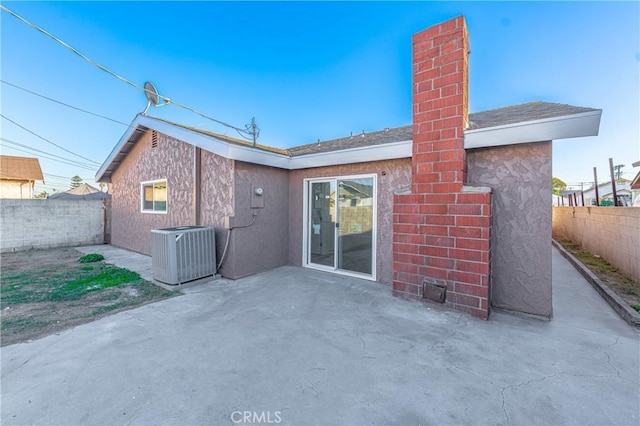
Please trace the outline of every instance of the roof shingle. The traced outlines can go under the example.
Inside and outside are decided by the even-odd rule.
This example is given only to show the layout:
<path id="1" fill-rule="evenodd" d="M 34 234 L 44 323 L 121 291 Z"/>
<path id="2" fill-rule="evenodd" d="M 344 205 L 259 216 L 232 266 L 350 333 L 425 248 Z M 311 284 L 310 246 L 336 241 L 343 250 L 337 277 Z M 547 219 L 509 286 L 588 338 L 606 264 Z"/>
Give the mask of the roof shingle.
<path id="1" fill-rule="evenodd" d="M 39 162 L 37 158 L 0 155 L 0 178 L 5 179 L 35 181 L 35 180 L 44 181 L 42 171 Z"/>

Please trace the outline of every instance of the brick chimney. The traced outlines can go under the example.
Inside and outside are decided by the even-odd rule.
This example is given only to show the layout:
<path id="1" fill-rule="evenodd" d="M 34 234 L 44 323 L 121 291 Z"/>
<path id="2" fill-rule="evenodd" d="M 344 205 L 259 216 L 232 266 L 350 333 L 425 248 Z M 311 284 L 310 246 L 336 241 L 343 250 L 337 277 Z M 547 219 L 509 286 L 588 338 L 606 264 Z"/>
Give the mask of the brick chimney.
<path id="1" fill-rule="evenodd" d="M 469 48 L 467 30 L 464 17 L 457 17 L 413 36 L 413 137 L 411 193 L 394 195 L 394 240 L 393 244 L 394 270 L 393 292 L 396 296 L 416 300 L 437 300 L 452 308 L 486 319 L 490 309 L 490 260 L 491 194 L 489 189 L 465 187 L 467 169 L 464 141 L 464 131 L 468 122 L 468 60 Z"/>

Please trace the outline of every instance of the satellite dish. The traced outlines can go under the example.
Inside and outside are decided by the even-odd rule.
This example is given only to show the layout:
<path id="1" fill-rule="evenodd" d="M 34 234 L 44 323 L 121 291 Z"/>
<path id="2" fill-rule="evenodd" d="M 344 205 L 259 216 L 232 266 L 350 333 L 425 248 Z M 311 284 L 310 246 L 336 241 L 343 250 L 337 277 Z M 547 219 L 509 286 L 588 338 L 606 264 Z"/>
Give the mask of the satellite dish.
<path id="1" fill-rule="evenodd" d="M 145 95 L 148 101 L 148 103 L 145 109 L 141 114 L 145 115 L 151 105 L 155 106 L 159 106 L 159 97 L 158 92 L 155 86 L 150 82 L 145 82 L 144 87 Z"/>

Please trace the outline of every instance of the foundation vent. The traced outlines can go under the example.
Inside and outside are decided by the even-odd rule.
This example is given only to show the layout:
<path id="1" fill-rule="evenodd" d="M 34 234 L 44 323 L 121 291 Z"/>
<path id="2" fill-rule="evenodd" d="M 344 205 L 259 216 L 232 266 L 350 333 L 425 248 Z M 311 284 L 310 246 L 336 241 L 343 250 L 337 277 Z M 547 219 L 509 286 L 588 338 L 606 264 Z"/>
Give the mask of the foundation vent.
<path id="1" fill-rule="evenodd" d="M 423 297 L 429 300 L 440 303 L 444 303 L 446 300 L 446 284 L 444 280 L 436 279 L 428 277 L 423 278 Z"/>

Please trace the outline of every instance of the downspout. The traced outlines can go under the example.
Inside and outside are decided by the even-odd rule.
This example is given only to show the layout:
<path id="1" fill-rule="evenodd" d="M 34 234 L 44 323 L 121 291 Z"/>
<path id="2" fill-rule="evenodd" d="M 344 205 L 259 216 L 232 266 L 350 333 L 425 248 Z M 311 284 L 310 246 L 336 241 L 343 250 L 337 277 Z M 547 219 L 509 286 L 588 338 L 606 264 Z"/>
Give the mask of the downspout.
<path id="1" fill-rule="evenodd" d="M 201 148 L 197 147 L 194 147 L 194 210 L 194 219 L 195 225 L 201 225 Z"/>

